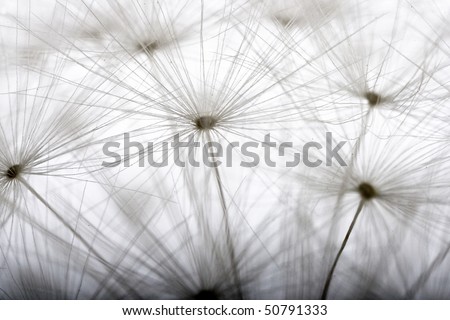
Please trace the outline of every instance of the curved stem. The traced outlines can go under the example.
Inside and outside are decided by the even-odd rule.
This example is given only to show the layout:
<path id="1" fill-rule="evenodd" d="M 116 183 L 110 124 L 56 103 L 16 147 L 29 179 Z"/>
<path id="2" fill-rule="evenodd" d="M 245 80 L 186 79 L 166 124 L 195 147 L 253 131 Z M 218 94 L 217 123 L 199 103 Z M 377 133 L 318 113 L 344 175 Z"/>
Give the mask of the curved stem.
<path id="1" fill-rule="evenodd" d="M 240 286 L 240 278 L 237 265 L 235 254 L 234 247 L 231 235 L 231 231 L 229 223 L 229 219 L 228 210 L 226 206 L 221 180 L 218 169 L 216 166 L 214 167 L 218 186 L 219 190 L 221 205 L 223 210 L 224 216 L 225 231 L 227 246 L 229 251 L 232 268 L 233 275 L 236 286 L 238 291 L 238 295 L 239 299 L 243 299 L 242 292 Z"/>
<path id="2" fill-rule="evenodd" d="M 340 258 L 347 243 L 351 233 L 357 220 L 357 219 L 361 212 L 364 204 L 364 200 L 361 200 L 359 204 L 356 212 L 351 223 L 338 252 L 331 267 L 326 280 L 322 293 L 321 298 L 322 300 L 326 300 L 327 298 L 329 287 L 331 283 L 334 273 L 335 269 Z"/>
<path id="3" fill-rule="evenodd" d="M 226 242 L 230 257 L 232 267 L 233 279 L 237 288 L 238 299 L 243 299 L 242 291 L 240 285 L 240 278 L 235 255 L 234 247 L 231 235 L 231 231 L 229 223 L 229 218 L 228 209 L 226 205 L 224 193 L 222 185 L 221 176 L 217 166 L 214 166 L 214 173 L 216 177 L 216 181 L 218 186 L 220 201 L 224 217 L 223 216 L 225 230 Z M 212 140 L 209 132 L 207 132 L 207 139 L 210 143 Z M 214 161 L 216 159 L 213 157 Z"/>

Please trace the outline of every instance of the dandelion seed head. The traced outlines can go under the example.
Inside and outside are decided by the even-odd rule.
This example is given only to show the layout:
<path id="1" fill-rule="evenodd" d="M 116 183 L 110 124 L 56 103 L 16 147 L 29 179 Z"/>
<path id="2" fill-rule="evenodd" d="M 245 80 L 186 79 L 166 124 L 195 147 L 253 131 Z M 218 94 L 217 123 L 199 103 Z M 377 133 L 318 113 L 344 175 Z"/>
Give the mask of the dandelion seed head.
<path id="1" fill-rule="evenodd" d="M 382 100 L 380 95 L 372 91 L 368 91 L 365 95 L 365 97 L 367 100 L 370 106 L 373 107 L 381 103 L 381 99 Z"/>
<path id="2" fill-rule="evenodd" d="M 4 174 L 7 179 L 12 180 L 16 178 L 20 173 L 22 170 L 22 166 L 19 164 L 15 164 L 8 168 Z"/>
<path id="3" fill-rule="evenodd" d="M 319 296 L 337 298 L 422 298 L 449 297 L 443 281 L 450 265 L 447 234 L 449 229 L 448 138 L 442 140 L 441 131 L 449 114 L 445 108 L 449 98 L 447 33 L 444 9 L 425 20 L 421 9 L 393 1 L 370 5 L 368 1 L 312 0 L 266 0 L 230 1 L 214 6 L 198 1 L 117 0 L 48 2 L 54 9 L 34 5 L 33 12 L 26 2 L 12 5 L 11 24 L 2 22 L 2 80 L 0 84 L 0 127 L 0 299 L 68 299 L 135 298 L 212 300 L 229 299 L 315 299 Z M 442 17 L 442 26 L 434 25 L 435 16 Z M 263 154 L 265 165 L 249 170 L 260 161 Z M 259 138 L 274 133 L 270 143 Z M 181 141 L 169 144 L 175 132 Z"/>
<path id="4" fill-rule="evenodd" d="M 202 289 L 196 294 L 192 297 L 196 300 L 219 300 L 219 295 L 212 289 Z"/>
<path id="5" fill-rule="evenodd" d="M 278 14 L 274 16 L 274 19 L 284 27 L 288 27 L 291 23 L 292 25 L 293 19 L 285 15 L 279 14 Z"/>
<path id="6" fill-rule="evenodd" d="M 160 49 L 160 42 L 157 40 L 153 40 L 155 41 L 149 41 L 145 43 L 139 43 L 137 46 L 137 50 L 139 51 L 143 51 L 147 53 L 151 53 L 155 52 L 159 47 Z"/>
<path id="7" fill-rule="evenodd" d="M 376 197 L 378 194 L 375 188 L 370 184 L 366 182 L 362 182 L 358 187 L 358 191 L 360 195 L 363 200 L 370 200 Z"/>
<path id="8" fill-rule="evenodd" d="M 200 116 L 194 120 L 195 126 L 197 129 L 202 130 L 209 130 L 216 126 L 216 125 L 218 121 L 214 116 L 210 116 L 209 115 L 205 116 Z"/>

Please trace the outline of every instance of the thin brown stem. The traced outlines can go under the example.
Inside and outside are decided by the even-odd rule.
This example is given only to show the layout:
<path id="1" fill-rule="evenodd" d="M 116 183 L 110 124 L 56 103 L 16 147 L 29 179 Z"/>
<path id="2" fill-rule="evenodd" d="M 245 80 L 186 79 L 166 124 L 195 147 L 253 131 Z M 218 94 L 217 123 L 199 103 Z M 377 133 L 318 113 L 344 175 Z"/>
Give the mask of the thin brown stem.
<path id="1" fill-rule="evenodd" d="M 243 299 L 242 291 L 240 285 L 240 278 L 236 260 L 235 252 L 231 234 L 231 230 L 229 222 L 229 216 L 228 209 L 225 200 L 221 177 L 217 164 L 214 167 L 214 172 L 218 186 L 220 201 L 224 217 L 223 216 L 225 230 L 226 242 L 230 257 L 233 279 L 235 283 L 237 290 L 237 294 L 239 299 Z M 209 132 L 207 132 L 207 139 L 210 143 L 212 140 Z M 213 159 L 215 163 L 215 158 L 213 158 Z"/>
<path id="2" fill-rule="evenodd" d="M 322 300 L 326 300 L 328 295 L 329 287 L 333 278 L 334 272 L 338 262 L 345 248 L 351 233 L 354 227 L 358 217 L 360 214 L 362 210 L 363 206 L 365 202 L 364 200 L 361 200 L 359 204 L 356 212 L 351 223 L 342 243 L 340 248 L 336 256 L 328 274 L 327 277 L 322 293 L 321 298 Z"/>

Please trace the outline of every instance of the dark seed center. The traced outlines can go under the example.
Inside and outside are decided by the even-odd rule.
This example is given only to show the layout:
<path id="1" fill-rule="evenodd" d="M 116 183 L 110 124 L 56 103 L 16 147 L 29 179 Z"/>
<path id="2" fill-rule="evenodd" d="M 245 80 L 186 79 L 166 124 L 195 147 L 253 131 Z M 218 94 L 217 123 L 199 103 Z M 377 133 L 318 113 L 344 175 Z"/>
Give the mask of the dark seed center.
<path id="1" fill-rule="evenodd" d="M 359 185 L 358 190 L 359 193 L 363 200 L 370 200 L 377 196 L 377 192 L 373 186 L 371 184 L 367 183 L 364 182 Z"/>
<path id="2" fill-rule="evenodd" d="M 150 53 L 155 51 L 159 48 L 159 44 L 158 41 L 153 41 L 146 44 L 139 44 L 138 47 L 139 50 L 142 50 L 146 52 L 150 52 Z"/>
<path id="3" fill-rule="evenodd" d="M 6 171 L 5 176 L 9 179 L 15 179 L 17 177 L 21 170 L 21 166 L 17 164 L 12 166 Z"/>
<path id="4" fill-rule="evenodd" d="M 365 98 L 366 98 L 370 106 L 373 107 L 381 103 L 381 96 L 374 92 L 370 91 L 365 94 Z"/>
<path id="5" fill-rule="evenodd" d="M 210 116 L 200 116 L 202 117 L 198 117 L 195 121 L 195 125 L 197 129 L 202 130 L 206 130 L 211 129 L 217 124 L 217 120 L 214 117 Z"/>
<path id="6" fill-rule="evenodd" d="M 219 297 L 215 291 L 210 289 L 207 289 L 199 291 L 195 296 L 194 294 L 193 298 L 196 300 L 219 300 Z"/>
<path id="7" fill-rule="evenodd" d="M 290 23 L 291 25 L 292 19 L 286 16 L 281 15 L 277 15 L 274 17 L 283 27 L 287 27 Z"/>

